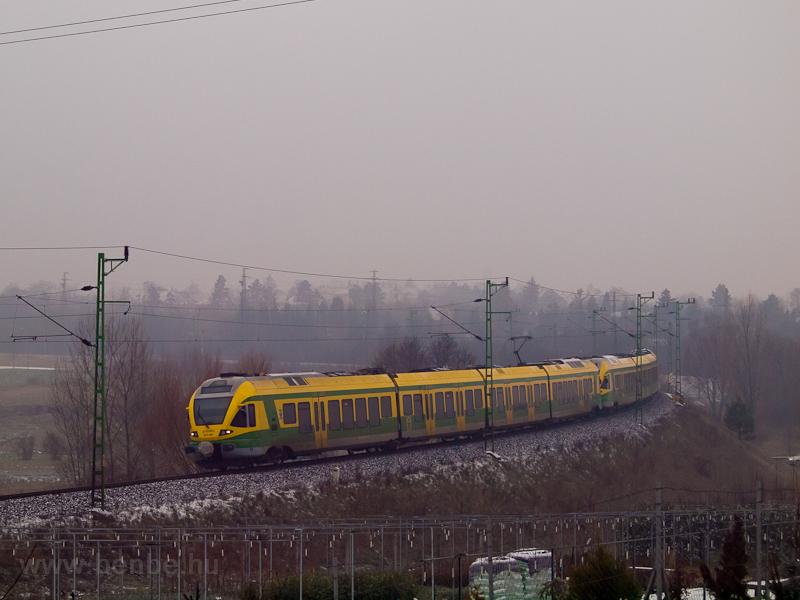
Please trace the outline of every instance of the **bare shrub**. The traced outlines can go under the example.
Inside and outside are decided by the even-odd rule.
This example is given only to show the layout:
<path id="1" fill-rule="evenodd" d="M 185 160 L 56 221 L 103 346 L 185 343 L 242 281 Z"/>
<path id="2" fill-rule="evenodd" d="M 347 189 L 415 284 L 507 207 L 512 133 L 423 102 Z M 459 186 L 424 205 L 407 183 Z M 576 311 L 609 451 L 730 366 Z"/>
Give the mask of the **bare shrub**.
<path id="1" fill-rule="evenodd" d="M 23 460 L 32 460 L 35 444 L 35 436 L 31 434 L 27 434 L 14 438 L 13 445 L 19 456 Z"/>
<path id="2" fill-rule="evenodd" d="M 43 449 L 48 455 L 53 462 L 61 460 L 65 450 L 63 441 L 57 433 L 52 431 L 47 431 L 43 444 Z"/>

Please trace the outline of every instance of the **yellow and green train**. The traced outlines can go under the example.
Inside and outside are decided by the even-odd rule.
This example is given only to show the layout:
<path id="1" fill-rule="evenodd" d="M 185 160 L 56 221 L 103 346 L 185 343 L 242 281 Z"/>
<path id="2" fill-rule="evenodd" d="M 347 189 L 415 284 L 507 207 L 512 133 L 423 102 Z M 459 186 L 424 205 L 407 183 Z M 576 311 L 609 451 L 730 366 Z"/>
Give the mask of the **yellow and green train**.
<path id="1" fill-rule="evenodd" d="M 641 396 L 644 400 L 658 392 L 657 358 L 646 349 L 642 354 L 561 359 L 513 367 L 493 367 L 488 385 L 485 367 L 456 370 L 430 370 L 406 373 L 348 374 L 310 372 L 249 375 L 230 373 L 205 381 L 194 393 L 187 409 L 191 427 L 190 444 L 186 450 L 201 467 L 213 468 L 277 461 L 330 451 L 391 448 L 410 443 L 481 435 L 490 427 L 498 431 L 544 422 L 555 422 L 634 403 L 637 397 L 637 363 L 641 371 Z"/>

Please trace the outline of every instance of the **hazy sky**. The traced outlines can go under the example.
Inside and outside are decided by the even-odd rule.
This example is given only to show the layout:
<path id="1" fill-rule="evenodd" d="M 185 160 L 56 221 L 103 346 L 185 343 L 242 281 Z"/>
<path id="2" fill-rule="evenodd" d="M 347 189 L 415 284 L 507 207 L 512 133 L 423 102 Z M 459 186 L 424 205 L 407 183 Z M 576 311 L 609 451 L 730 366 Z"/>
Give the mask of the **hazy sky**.
<path id="1" fill-rule="evenodd" d="M 0 45 L 0 247 L 127 245 L 269 268 L 350 276 L 425 279 L 516 277 L 560 289 L 620 286 L 632 292 L 694 292 L 706 297 L 722 281 L 734 295 L 785 293 L 800 285 L 800 61 L 800 2 L 563 2 L 443 0 L 318 0 L 301 4 L 104 33 Z M 179 1 L 4 0 L 0 8 L 3 32 L 189 5 Z M 0 251 L 0 285 L 60 279 L 64 270 L 77 286 L 95 281 L 97 251 L 4 251 Z M 131 262 L 113 275 L 115 283 L 135 286 L 147 279 L 183 287 L 193 280 L 209 287 L 219 272 L 234 280 L 242 270 L 133 251 Z M 197 10 L 0 36 L 0 42 L 267 5 L 246 0 Z"/>

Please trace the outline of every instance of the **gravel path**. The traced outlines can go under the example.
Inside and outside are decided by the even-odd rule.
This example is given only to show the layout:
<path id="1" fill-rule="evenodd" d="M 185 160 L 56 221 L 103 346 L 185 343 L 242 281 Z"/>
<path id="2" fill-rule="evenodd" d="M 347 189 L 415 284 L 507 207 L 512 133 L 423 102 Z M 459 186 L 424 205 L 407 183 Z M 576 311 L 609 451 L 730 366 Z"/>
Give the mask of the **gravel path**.
<path id="1" fill-rule="evenodd" d="M 331 464 L 258 473 L 232 474 L 222 477 L 136 485 L 106 490 L 106 510 L 118 521 L 137 520 L 142 514 L 172 516 L 222 506 L 228 501 L 260 492 L 277 493 L 330 481 Z M 547 430 L 525 432 L 495 439 L 495 451 L 505 461 L 519 462 L 534 470 L 551 452 L 571 453 L 586 445 L 610 438 L 640 438 L 648 435 L 648 429 L 673 410 L 674 406 L 668 396 L 662 394 L 648 403 L 642 411 L 642 424 L 638 423 L 636 411 L 632 410 L 605 418 Z M 340 465 L 340 484 L 388 473 L 429 473 L 433 471 L 432 465 L 445 465 L 451 473 L 454 465 L 494 461 L 484 454 L 484 442 L 480 440 L 463 444 L 430 448 L 412 453 L 365 454 L 362 460 L 343 461 Z M 90 498 L 87 492 L 0 501 L 0 527 L 30 527 L 72 523 L 76 524 L 91 518 Z M 221 496 L 235 499 L 221 500 Z"/>

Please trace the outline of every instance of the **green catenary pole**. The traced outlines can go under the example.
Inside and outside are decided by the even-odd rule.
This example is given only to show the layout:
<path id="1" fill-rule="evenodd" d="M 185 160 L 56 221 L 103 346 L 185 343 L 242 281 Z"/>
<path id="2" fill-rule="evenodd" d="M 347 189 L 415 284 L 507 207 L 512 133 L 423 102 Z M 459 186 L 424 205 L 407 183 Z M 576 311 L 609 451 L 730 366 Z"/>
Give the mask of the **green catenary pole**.
<path id="1" fill-rule="evenodd" d="M 119 266 L 128 260 L 129 252 L 128 246 L 124 247 L 124 259 L 106 259 L 104 253 L 98 253 L 97 297 L 96 306 L 96 330 L 95 353 L 94 388 L 93 456 L 92 461 L 92 478 L 91 501 L 93 508 L 99 503 L 100 507 L 104 510 L 105 427 L 105 303 L 105 277 L 110 274 Z"/>
<path id="2" fill-rule="evenodd" d="M 485 314 L 485 369 L 484 384 L 485 412 L 485 431 L 491 433 L 491 450 L 494 451 L 494 406 L 492 402 L 494 397 L 493 376 L 493 351 L 492 328 L 492 317 L 493 313 L 491 304 L 493 295 L 501 288 L 508 286 L 508 278 L 506 278 L 504 283 L 496 284 L 492 283 L 490 279 L 486 281 Z M 484 449 L 487 449 L 486 432 L 484 435 Z"/>

